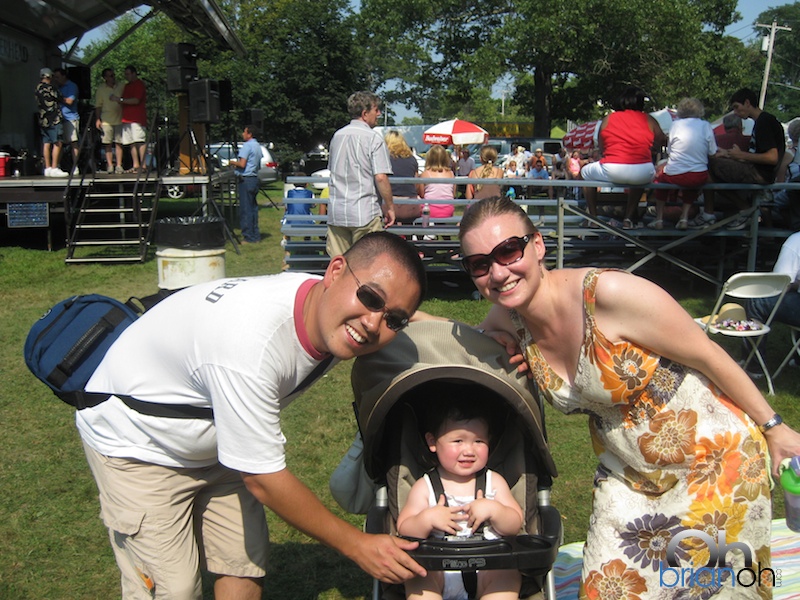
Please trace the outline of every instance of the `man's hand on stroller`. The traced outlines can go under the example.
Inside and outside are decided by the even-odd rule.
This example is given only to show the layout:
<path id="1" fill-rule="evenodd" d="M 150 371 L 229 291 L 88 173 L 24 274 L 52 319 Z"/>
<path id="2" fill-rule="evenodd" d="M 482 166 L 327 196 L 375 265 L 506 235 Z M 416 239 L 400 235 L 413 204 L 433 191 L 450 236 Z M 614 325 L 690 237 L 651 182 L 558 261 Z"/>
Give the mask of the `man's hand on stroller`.
<path id="1" fill-rule="evenodd" d="M 364 542 L 359 544 L 354 554 L 348 556 L 358 564 L 360 568 L 373 577 L 385 582 L 398 584 L 415 577 L 427 577 L 427 571 L 406 553 L 418 547 L 418 543 L 394 536 L 365 534 Z"/>

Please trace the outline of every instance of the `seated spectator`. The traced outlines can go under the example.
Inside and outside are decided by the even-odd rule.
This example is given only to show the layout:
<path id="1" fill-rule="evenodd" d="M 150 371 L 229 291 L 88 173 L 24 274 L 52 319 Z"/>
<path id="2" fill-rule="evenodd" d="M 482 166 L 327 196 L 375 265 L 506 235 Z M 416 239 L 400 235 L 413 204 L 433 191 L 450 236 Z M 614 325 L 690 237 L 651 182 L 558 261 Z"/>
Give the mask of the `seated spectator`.
<path id="1" fill-rule="evenodd" d="M 401 133 L 395 130 L 391 130 L 386 134 L 385 139 L 390 156 L 390 160 L 393 172 L 389 177 L 392 193 L 395 200 L 419 200 L 415 183 L 408 183 L 401 184 L 391 181 L 397 177 L 418 177 L 418 163 L 404 137 Z M 408 224 L 421 216 L 421 204 L 400 203 L 394 202 L 395 220 L 397 224 Z"/>
<path id="2" fill-rule="evenodd" d="M 675 229 L 684 230 L 688 229 L 688 217 L 690 209 L 699 196 L 700 188 L 708 180 L 708 159 L 718 151 L 711 124 L 702 119 L 704 112 L 703 104 L 697 98 L 684 98 L 679 103 L 677 109 L 678 120 L 673 123 L 670 130 L 668 149 L 668 160 L 662 172 L 654 180 L 660 183 L 668 183 L 685 186 L 690 189 L 659 189 L 655 190 L 656 202 L 656 219 L 647 226 L 660 231 L 664 224 L 664 207 L 667 202 L 676 202 L 679 198 L 682 203 L 681 214 Z"/>
<path id="3" fill-rule="evenodd" d="M 541 160 L 545 168 L 549 171 L 549 167 L 547 157 L 543 155 L 543 150 L 540 148 L 536 148 L 533 154 L 530 159 L 528 167 L 533 168 L 537 160 Z"/>
<path id="4" fill-rule="evenodd" d="M 525 165 L 526 165 L 530 155 L 526 152 L 526 148 L 521 145 L 517 145 L 514 153 L 509 156 L 509 161 L 514 160 L 520 169 L 524 169 Z"/>
<path id="5" fill-rule="evenodd" d="M 475 167 L 475 161 L 470 155 L 469 149 L 466 147 L 462 147 L 459 154 L 459 159 L 457 164 L 456 177 L 468 177 L 470 173 Z M 457 197 L 465 197 L 466 191 L 466 184 L 461 185 L 457 185 Z"/>
<path id="6" fill-rule="evenodd" d="M 728 150 L 736 146 L 742 149 L 749 146 L 750 136 L 743 135 L 743 125 L 742 118 L 733 112 L 726 114 L 723 118 L 723 123 L 724 132 L 715 136 L 715 140 L 717 144 L 718 148 Z"/>
<path id="7" fill-rule="evenodd" d="M 712 182 L 768 185 L 774 182 L 777 170 L 781 164 L 785 151 L 785 138 L 782 125 L 773 115 L 762 110 L 758 105 L 758 98 L 752 90 L 744 88 L 731 95 L 730 102 L 733 112 L 741 118 L 752 118 L 755 122 L 748 149 L 734 145 L 731 149 L 723 150 L 709 160 L 709 170 Z M 705 189 L 703 210 L 689 223 L 689 227 L 695 229 L 705 228 L 715 223 L 714 205 L 716 195 L 721 196 L 739 211 L 737 218 L 727 226 L 729 230 L 739 230 L 745 228 L 749 221 L 749 195 L 746 191 L 734 190 L 715 190 Z"/>
<path id="8" fill-rule="evenodd" d="M 567 171 L 568 154 L 566 149 L 562 147 L 554 157 L 553 173 L 552 174 L 553 179 L 558 179 L 563 180 L 568 178 Z"/>
<path id="9" fill-rule="evenodd" d="M 567 161 L 567 178 L 571 180 L 577 180 L 581 179 L 580 171 L 585 162 L 581 157 L 580 151 L 574 149 Z M 582 192 L 582 188 L 576 186 L 573 189 L 573 195 L 576 200 L 580 200 L 583 196 Z"/>
<path id="10" fill-rule="evenodd" d="M 510 160 L 507 165 L 504 174 L 504 178 L 514 178 L 523 177 L 525 173 L 523 168 L 519 167 L 516 160 Z"/>
<path id="11" fill-rule="evenodd" d="M 787 149 L 784 157 L 782 173 L 777 174 L 776 181 L 791 182 L 800 182 L 800 149 L 798 145 L 800 141 L 800 116 L 789 122 L 788 129 L 788 134 L 793 146 L 792 150 Z M 784 190 L 773 192 L 774 209 L 780 214 L 782 222 L 795 231 L 800 230 L 800 190 Z"/>
<path id="12" fill-rule="evenodd" d="M 644 111 L 645 94 L 643 89 L 633 86 L 628 86 L 614 103 L 614 111 L 603 119 L 600 125 L 598 139 L 602 157 L 598 162 L 592 162 L 582 167 L 581 174 L 582 179 L 629 186 L 626 193 L 627 199 L 622 229 L 632 229 L 637 218 L 638 204 L 644 189 L 635 186 L 647 184 L 652 181 L 655 173 L 652 157 L 653 152 L 658 152 L 667 140 L 657 121 Z M 597 216 L 597 188 L 585 188 L 588 212 L 593 217 Z"/>
<path id="13" fill-rule="evenodd" d="M 550 180 L 550 175 L 544 163 L 544 159 L 537 159 L 532 159 L 533 167 L 527 172 L 527 179 L 546 180 Z M 536 185 L 532 185 L 528 187 L 528 193 L 532 196 L 539 193 L 547 193 L 548 197 L 553 199 L 554 195 L 552 186 Z"/>
<path id="14" fill-rule="evenodd" d="M 787 238 L 782 246 L 777 260 L 773 268 L 773 273 L 787 274 L 792 278 L 792 282 L 775 314 L 773 322 L 778 322 L 793 326 L 800 327 L 800 232 L 796 232 Z M 746 307 L 747 317 L 764 323 L 771 313 L 779 296 L 765 298 L 753 299 L 748 300 Z M 743 346 L 742 355 L 745 359 L 750 352 L 749 346 Z"/>
<path id="15" fill-rule="evenodd" d="M 444 146 L 433 145 L 426 155 L 425 169 L 420 176 L 421 183 L 417 184 L 417 192 L 420 198 L 424 198 L 426 202 L 433 200 L 451 200 L 455 199 L 456 186 L 452 183 L 436 183 L 436 179 L 453 178 L 454 174 L 451 168 L 452 163 L 448 152 Z M 429 207 L 430 219 L 432 223 L 437 219 L 445 218 L 453 216 L 455 209 L 453 204 L 447 203 L 436 203 L 430 202 Z"/>
<path id="16" fill-rule="evenodd" d="M 493 147 L 489 145 L 484 145 L 481 149 L 480 154 L 480 158 L 482 165 L 480 168 L 476 168 L 469 174 L 469 178 L 474 179 L 502 179 L 504 175 L 503 170 L 496 166 L 497 160 L 497 150 Z M 491 197 L 500 197 L 502 194 L 500 184 L 474 184 L 470 183 L 467 187 L 466 195 L 467 199 L 479 199 Z"/>

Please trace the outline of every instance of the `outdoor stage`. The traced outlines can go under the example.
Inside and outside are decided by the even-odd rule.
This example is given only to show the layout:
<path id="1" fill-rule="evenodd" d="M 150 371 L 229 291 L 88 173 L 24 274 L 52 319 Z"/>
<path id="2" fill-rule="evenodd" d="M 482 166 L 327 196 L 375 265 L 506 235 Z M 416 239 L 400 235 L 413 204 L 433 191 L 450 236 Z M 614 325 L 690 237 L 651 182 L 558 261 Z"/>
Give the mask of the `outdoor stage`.
<path id="1" fill-rule="evenodd" d="M 108 174 L 104 172 L 98 172 L 93 180 L 91 177 L 56 178 L 40 176 L 0 177 L 0 215 L 6 215 L 3 224 L 12 229 L 23 229 L 46 230 L 48 250 L 53 248 L 54 215 L 64 215 L 64 198 L 68 183 L 73 188 L 101 185 L 106 186 L 116 186 L 120 193 L 133 188 L 137 182 L 144 182 L 144 176 L 137 178 L 137 174 Z M 190 186 L 197 186 L 201 203 L 208 199 L 209 185 L 233 181 L 233 173 L 225 171 L 207 175 L 190 173 L 183 175 L 166 175 L 159 178 L 163 190 L 171 185 Z M 57 227 L 63 227 L 62 221 L 59 217 Z M 65 233 L 59 230 L 56 240 Z M 148 180 L 151 185 L 154 180 L 152 174 Z"/>

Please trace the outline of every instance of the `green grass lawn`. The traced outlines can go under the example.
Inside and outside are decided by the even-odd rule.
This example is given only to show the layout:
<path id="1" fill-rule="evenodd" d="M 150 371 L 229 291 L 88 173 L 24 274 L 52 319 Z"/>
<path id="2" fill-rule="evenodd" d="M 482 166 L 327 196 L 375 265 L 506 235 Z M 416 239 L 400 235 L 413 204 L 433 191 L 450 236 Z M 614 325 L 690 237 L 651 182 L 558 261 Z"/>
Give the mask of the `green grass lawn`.
<path id="1" fill-rule="evenodd" d="M 87 467 L 73 420 L 73 409 L 57 399 L 28 372 L 23 360 L 23 344 L 30 326 L 51 305 L 71 295 L 96 292 L 122 299 L 155 293 L 158 281 L 155 258 L 136 265 L 81 264 L 64 265 L 65 250 L 44 251 L 44 234 L 32 229 L 25 238 L 15 231 L 13 240 L 0 238 L 0 388 L 0 418 L 3 425 L 0 452 L 0 599 L 102 599 L 119 597 L 118 575 L 104 525 L 99 521 L 95 486 Z M 328 477 L 351 442 L 356 427 L 351 413 L 350 363 L 340 364 L 283 413 L 283 425 L 288 441 L 289 467 L 340 515 L 360 527 L 362 520 L 338 510 L 328 492 Z M 268 514 L 272 541 L 270 570 L 264 599 L 368 598 L 371 584 L 367 576 L 342 557 L 292 529 L 272 514 Z M 592 477 L 596 462 L 591 450 L 584 416 L 565 417 L 547 408 L 547 422 L 550 444 L 560 475 L 554 483 L 553 503 L 562 513 L 567 542 L 584 539 L 590 510 Z M 228 277 L 280 272 L 283 255 L 279 225 L 281 213 L 264 202 L 260 215 L 263 243 L 244 246 L 238 256 L 228 244 L 226 267 Z M 477 324 L 489 308 L 488 302 L 471 300 L 472 288 L 466 277 L 441 275 L 431 278 L 431 293 L 422 308 L 431 313 Z M 778 394 L 770 401 L 789 423 L 800 424 L 800 370 L 789 368 L 776 383 Z M 715 292 L 674 281 L 674 272 L 662 278 L 693 316 L 707 313 Z M 769 341 L 768 361 L 775 366 L 788 347 L 788 334 L 779 329 Z M 197 201 L 163 202 L 159 215 L 192 213 Z M 776 495 L 776 516 L 783 516 L 782 498 Z"/>

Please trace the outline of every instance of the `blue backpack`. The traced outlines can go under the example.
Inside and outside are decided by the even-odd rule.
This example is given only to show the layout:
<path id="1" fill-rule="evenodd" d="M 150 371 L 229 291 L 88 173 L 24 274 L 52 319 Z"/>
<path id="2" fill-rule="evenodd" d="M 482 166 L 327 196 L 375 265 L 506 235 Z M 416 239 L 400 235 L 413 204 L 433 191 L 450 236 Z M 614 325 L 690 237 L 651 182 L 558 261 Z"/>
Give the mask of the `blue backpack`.
<path id="1" fill-rule="evenodd" d="M 90 393 L 85 391 L 85 386 L 115 340 L 148 308 L 165 296 L 158 294 L 140 300 L 142 307 L 137 307 L 132 299 L 124 304 L 112 298 L 96 294 L 68 298 L 53 307 L 33 325 L 27 337 L 24 349 L 25 360 L 28 367 L 35 376 L 49 386 L 56 396 L 79 410 L 97 405 L 111 397 L 109 393 Z M 128 406 L 144 414 L 182 418 L 212 418 L 212 409 L 185 405 L 172 405 L 144 402 L 131 397 L 114 394 Z"/>

